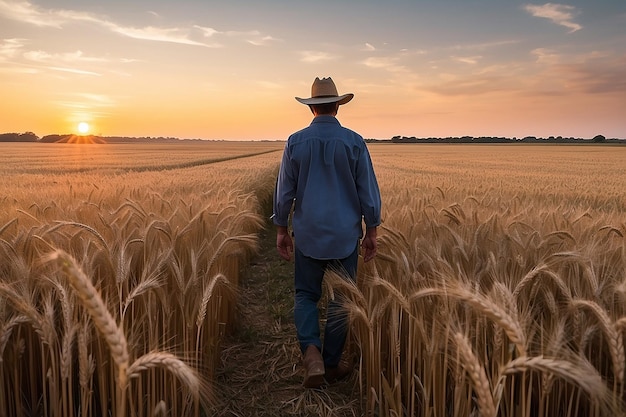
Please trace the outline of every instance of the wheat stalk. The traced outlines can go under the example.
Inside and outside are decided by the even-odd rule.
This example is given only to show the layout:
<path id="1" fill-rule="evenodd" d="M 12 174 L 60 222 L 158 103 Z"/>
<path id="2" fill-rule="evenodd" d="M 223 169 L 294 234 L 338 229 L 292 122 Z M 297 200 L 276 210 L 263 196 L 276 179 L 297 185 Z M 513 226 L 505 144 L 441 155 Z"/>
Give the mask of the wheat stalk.
<path id="1" fill-rule="evenodd" d="M 624 379 L 624 369 L 626 365 L 626 359 L 624 350 L 623 337 L 618 325 L 612 322 L 606 311 L 593 301 L 576 299 L 571 301 L 572 308 L 584 308 L 592 312 L 604 333 L 606 337 L 612 360 L 614 374 L 617 382 L 623 385 Z"/>
<path id="2" fill-rule="evenodd" d="M 487 377 L 483 366 L 473 352 L 469 342 L 465 336 L 461 333 L 454 333 L 453 339 L 457 347 L 458 352 L 461 358 L 460 363 L 470 377 L 476 394 L 478 398 L 478 407 L 482 417 L 495 417 L 497 413 L 496 405 L 495 405 L 489 381 Z"/>
<path id="3" fill-rule="evenodd" d="M 48 259 L 57 263 L 68 278 L 72 287 L 90 315 L 96 327 L 104 338 L 107 344 L 118 369 L 118 380 L 120 396 L 117 400 L 117 416 L 125 417 L 126 407 L 126 392 L 128 381 L 127 373 L 129 358 L 126 338 L 122 329 L 118 326 L 105 305 L 98 292 L 89 279 L 71 256 L 62 250 L 58 250 L 49 255 Z"/>

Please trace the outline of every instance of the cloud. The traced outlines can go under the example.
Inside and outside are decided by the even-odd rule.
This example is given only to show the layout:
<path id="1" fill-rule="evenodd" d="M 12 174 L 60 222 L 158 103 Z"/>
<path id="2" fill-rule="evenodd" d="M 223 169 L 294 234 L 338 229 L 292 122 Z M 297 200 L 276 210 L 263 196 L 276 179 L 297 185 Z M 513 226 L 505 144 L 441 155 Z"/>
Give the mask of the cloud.
<path id="1" fill-rule="evenodd" d="M 264 46 L 270 44 L 268 43 L 279 41 L 279 40 L 268 35 L 269 36 L 262 36 L 255 39 L 248 39 L 247 42 L 253 45 L 258 46 Z"/>
<path id="2" fill-rule="evenodd" d="M 75 94 L 75 95 L 85 100 L 87 100 L 102 107 L 111 107 L 115 105 L 115 101 L 108 96 L 100 94 L 80 93 Z"/>
<path id="3" fill-rule="evenodd" d="M 519 43 L 519 41 L 515 40 L 504 40 L 500 41 L 496 41 L 480 43 L 460 45 L 456 45 L 452 47 L 452 49 L 459 50 L 484 50 Z"/>
<path id="4" fill-rule="evenodd" d="M 617 57 L 598 55 L 592 55 L 588 56 L 582 56 L 567 62 L 554 62 L 554 64 L 547 67 L 542 75 L 543 78 L 553 79 L 561 85 L 563 91 L 568 93 L 577 92 L 587 94 L 611 94 L 624 96 L 626 93 L 626 56 Z"/>
<path id="5" fill-rule="evenodd" d="M 54 104 L 77 111 L 85 111 L 90 118 L 102 117 L 108 115 L 106 109 L 113 107 L 117 104 L 115 100 L 108 96 L 100 94 L 80 93 L 70 93 L 68 94 L 64 94 L 61 99 L 54 101 Z"/>
<path id="6" fill-rule="evenodd" d="M 363 49 L 361 50 L 365 51 L 369 51 L 372 52 L 376 50 L 376 48 L 372 45 L 369 43 L 365 43 L 365 45 Z"/>
<path id="7" fill-rule="evenodd" d="M 219 32 L 226 36 L 234 38 L 239 38 L 243 39 L 248 43 L 257 46 L 263 46 L 268 44 L 272 42 L 276 42 L 281 40 L 268 35 L 264 35 L 257 30 L 252 30 L 250 31 L 231 31 Z"/>
<path id="8" fill-rule="evenodd" d="M 552 50 L 545 48 L 537 48 L 533 50 L 530 53 L 536 57 L 536 62 L 540 64 L 549 65 L 555 64 L 560 61 L 560 56 Z"/>
<path id="9" fill-rule="evenodd" d="M 24 45 L 24 39 L 13 38 L 9 39 L 0 40 L 0 60 L 5 59 L 11 58 L 17 55 L 21 49 Z"/>
<path id="10" fill-rule="evenodd" d="M 427 91 L 433 92 L 440 95 L 447 96 L 475 96 L 510 90 L 510 80 L 506 77 L 495 75 L 470 75 L 472 76 L 452 77 L 438 84 L 423 88 Z"/>
<path id="11" fill-rule="evenodd" d="M 332 60 L 336 59 L 336 56 L 325 52 L 319 51 L 302 51 L 300 53 L 302 62 L 313 63 Z"/>
<path id="12" fill-rule="evenodd" d="M 101 24 L 109 29 L 113 32 L 132 38 L 136 39 L 154 41 L 166 42 L 198 46 L 211 46 L 211 45 L 190 39 L 187 31 L 177 28 L 159 28 L 150 26 L 142 28 L 125 27 L 109 22 L 102 21 Z"/>
<path id="13" fill-rule="evenodd" d="M 397 63 L 398 59 L 391 57 L 370 57 L 361 62 L 362 64 L 370 68 L 379 69 L 383 69 L 392 72 L 402 72 L 407 71 L 406 67 Z"/>
<path id="14" fill-rule="evenodd" d="M 54 11 L 43 11 L 30 3 L 25 1 L 10 1 L 0 0 L 0 15 L 10 19 L 23 22 L 42 27 L 50 27 L 61 28 L 62 23 L 64 23 L 64 18 L 60 16 Z"/>
<path id="15" fill-rule="evenodd" d="M 586 93 L 591 94 L 611 94 L 622 95 L 626 94 L 626 58 L 611 60 L 596 60 L 580 65 L 571 65 L 564 68 L 565 70 L 569 71 L 576 86 Z"/>
<path id="16" fill-rule="evenodd" d="M 459 62 L 474 65 L 478 63 L 478 61 L 483 57 L 481 56 L 469 56 L 467 57 L 453 57 L 453 59 Z"/>
<path id="17" fill-rule="evenodd" d="M 210 27 L 205 27 L 197 25 L 194 25 L 193 28 L 200 30 L 204 38 L 205 37 L 211 37 L 217 34 L 218 34 L 222 33 Z"/>
<path id="18" fill-rule="evenodd" d="M 28 51 L 23 54 L 24 58 L 33 61 L 42 63 L 47 62 L 67 62 L 74 63 L 79 62 L 83 63 L 100 62 L 107 62 L 109 61 L 103 58 L 85 56 L 81 50 L 73 52 L 58 54 L 52 54 L 42 51 Z"/>
<path id="19" fill-rule="evenodd" d="M 270 90 L 274 90 L 282 88 L 282 85 L 278 83 L 270 81 L 257 81 L 257 83 L 261 88 Z"/>
<path id="20" fill-rule="evenodd" d="M 524 8 L 527 12 L 536 17 L 546 18 L 559 25 L 564 26 L 570 29 L 569 33 L 571 33 L 582 29 L 582 26 L 572 21 L 573 19 L 578 13 L 575 7 L 570 5 L 557 4 L 553 3 L 547 3 L 543 5 L 536 5 L 530 4 L 524 5 Z"/>
<path id="21" fill-rule="evenodd" d="M 95 14 L 72 10 L 41 9 L 27 1 L 14 1 L 0 0 L 0 16 L 17 21 L 35 25 L 61 29 L 66 25 L 72 22 L 83 22 L 98 25 L 114 33 L 134 39 L 207 47 L 222 47 L 220 43 L 208 43 L 202 40 L 216 35 L 237 36 L 243 37 L 245 41 L 255 45 L 264 45 L 277 39 L 256 31 L 241 32 L 233 31 L 220 32 L 212 28 L 195 25 L 188 27 L 157 27 L 153 26 L 139 27 L 132 27 L 121 25 Z M 158 17 L 154 12 L 148 12 L 154 15 Z"/>
<path id="22" fill-rule="evenodd" d="M 101 74 L 95 72 L 83 70 L 73 68 L 59 67 L 55 67 L 51 66 L 46 68 L 55 71 L 64 72 L 81 75 L 97 76 L 101 76 Z"/>

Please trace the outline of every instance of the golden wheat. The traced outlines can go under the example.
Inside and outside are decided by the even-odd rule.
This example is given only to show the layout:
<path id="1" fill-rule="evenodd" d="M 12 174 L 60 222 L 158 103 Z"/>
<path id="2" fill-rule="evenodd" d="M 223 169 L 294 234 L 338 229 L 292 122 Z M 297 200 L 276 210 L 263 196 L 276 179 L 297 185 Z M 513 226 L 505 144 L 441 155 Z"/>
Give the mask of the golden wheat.
<path id="1" fill-rule="evenodd" d="M 374 145 L 370 148 L 384 199 L 379 255 L 374 262 L 361 266 L 356 286 L 333 280 L 328 292 L 345 304 L 360 357 L 359 386 L 365 413 L 383 416 L 470 415 L 475 406 L 474 389 L 484 387 L 479 409 L 513 417 L 525 415 L 607 416 L 605 403 L 611 403 L 616 414 L 623 413 L 624 369 L 623 342 L 626 259 L 625 149 L 604 147 Z M 0 156 L 2 211 L 0 215 L 0 353 L 0 408 L 11 414 L 28 407 L 43 416 L 64 415 L 109 415 L 112 411 L 104 399 L 124 403 L 116 393 L 117 365 L 111 358 L 107 338 L 84 311 L 48 264 L 41 264 L 41 256 L 57 248 L 68 253 L 91 282 L 113 324 L 126 336 L 127 362 L 139 357 L 122 413 L 187 415 L 201 411 L 190 404 L 188 384 L 174 373 L 180 364 L 173 353 L 158 358 L 157 352 L 182 352 L 195 360 L 185 366 L 212 379 L 224 329 L 235 320 L 232 289 L 236 289 L 240 272 L 256 247 L 256 235 L 262 226 L 261 206 L 270 202 L 282 145 L 225 145 L 221 156 L 213 145 L 163 148 L 106 146 L 90 148 L 94 159 L 86 159 L 85 147 L 63 146 L 72 155 L 54 154 L 44 145 L 32 154 L 33 147 L 16 146 Z M 309 395 L 291 403 L 296 413 L 306 407 L 330 414 L 324 398 Z M 224 157 L 237 157 L 266 150 L 274 151 L 244 159 L 214 162 Z M 466 349 L 450 349 L 450 341 L 462 337 L 456 344 Z M 141 166 L 135 164 L 137 151 L 143 154 Z M 167 165 L 162 163 L 164 148 L 169 152 Z"/>

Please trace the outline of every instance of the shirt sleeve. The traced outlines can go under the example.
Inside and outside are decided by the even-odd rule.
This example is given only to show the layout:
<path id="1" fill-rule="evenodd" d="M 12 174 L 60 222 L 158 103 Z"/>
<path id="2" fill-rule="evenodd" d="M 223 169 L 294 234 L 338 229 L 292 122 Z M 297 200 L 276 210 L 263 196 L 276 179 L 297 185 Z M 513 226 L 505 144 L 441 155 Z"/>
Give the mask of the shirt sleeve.
<path id="1" fill-rule="evenodd" d="M 372 227 L 379 226 L 381 222 L 381 198 L 379 188 L 368 149 L 364 144 L 357 164 L 356 179 L 357 190 L 359 198 L 361 210 L 366 227 Z"/>
<path id="2" fill-rule="evenodd" d="M 294 168 L 290 156 L 290 151 L 287 143 L 284 150 L 275 188 L 273 203 L 273 212 L 272 219 L 274 224 L 280 226 L 288 226 L 288 221 L 296 190 L 296 177 L 294 174 Z"/>

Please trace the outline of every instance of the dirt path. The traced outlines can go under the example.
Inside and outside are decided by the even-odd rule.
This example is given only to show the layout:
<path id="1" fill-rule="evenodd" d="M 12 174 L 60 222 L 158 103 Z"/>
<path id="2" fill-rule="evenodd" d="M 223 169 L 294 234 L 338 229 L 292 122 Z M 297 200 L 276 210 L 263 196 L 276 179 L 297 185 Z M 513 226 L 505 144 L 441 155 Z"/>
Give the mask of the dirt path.
<path id="1" fill-rule="evenodd" d="M 218 405 L 211 415 L 220 416 L 361 416 L 356 371 L 350 380 L 317 390 L 302 388 L 303 374 L 293 321 L 293 288 L 292 274 L 293 264 L 280 260 L 275 249 L 275 232 L 269 221 L 261 235 L 261 248 L 240 286 L 238 329 L 223 345 L 222 363 L 217 376 L 217 395 Z"/>

